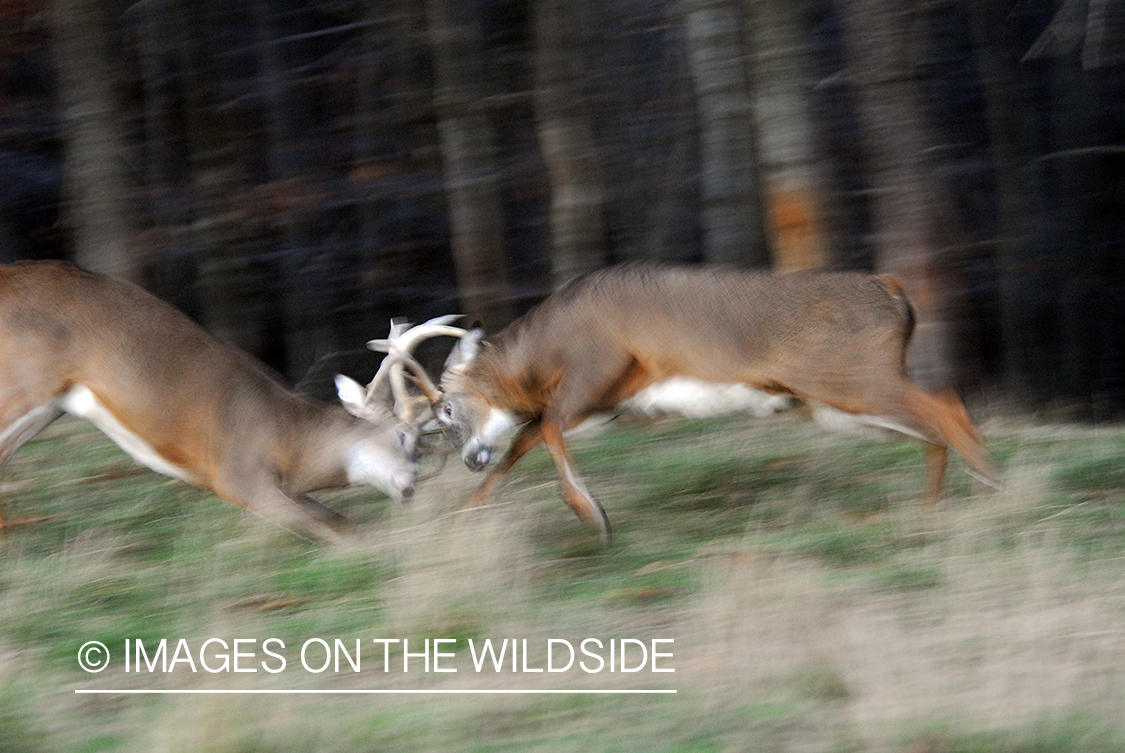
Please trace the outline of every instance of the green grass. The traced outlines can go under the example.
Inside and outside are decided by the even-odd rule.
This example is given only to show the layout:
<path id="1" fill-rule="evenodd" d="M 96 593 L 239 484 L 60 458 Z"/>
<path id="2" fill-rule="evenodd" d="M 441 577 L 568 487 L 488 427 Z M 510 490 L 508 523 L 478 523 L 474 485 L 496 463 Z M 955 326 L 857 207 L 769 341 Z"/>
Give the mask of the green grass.
<path id="1" fill-rule="evenodd" d="M 411 507 L 401 509 L 365 489 L 324 493 L 320 498 L 365 524 L 362 536 L 336 549 L 312 545 L 195 489 L 140 470 L 98 433 L 77 422 L 63 420 L 13 458 L 1 479 L 6 517 L 46 519 L 8 532 L 0 558 L 0 751 L 52 751 L 711 751 L 1125 751 L 1125 550 L 1125 429 L 1018 427 L 985 431 L 1004 473 L 1005 492 L 979 495 L 955 458 L 942 505 L 922 505 L 923 452 L 914 442 L 874 442 L 822 434 L 810 425 L 784 418 L 760 422 L 732 419 L 640 425 L 621 422 L 570 441 L 576 466 L 611 517 L 616 543 L 599 548 L 559 499 L 548 454 L 537 449 L 518 465 L 484 510 L 457 509 L 478 479 L 454 462 L 423 486 Z M 673 673 L 473 672 L 467 645 L 484 639 L 528 641 L 530 667 L 543 666 L 547 640 L 673 639 Z M 163 639 L 186 639 L 194 652 L 209 638 L 252 640 L 254 673 L 124 673 L 124 641 L 142 640 L 149 651 Z M 228 695 L 75 695 L 75 688 L 188 689 L 677 689 L 675 696 L 633 695 L 236 696 Z M 363 671 L 303 671 L 300 646 L 311 639 L 362 645 Z M 416 656 L 405 674 L 402 642 L 389 647 L 390 672 L 383 672 L 377 638 L 408 639 L 413 653 L 429 638 L 448 638 L 455 673 L 424 673 Z M 107 672 L 88 675 L 77 666 L 77 648 L 90 639 L 104 642 L 115 658 Z M 266 638 L 283 641 L 284 673 L 262 670 Z"/>
<path id="2" fill-rule="evenodd" d="M 1043 720 L 1020 732 L 983 732 L 967 734 L 954 732 L 949 729 L 939 729 L 918 735 L 912 743 L 913 749 L 947 753 L 1119 753 L 1125 749 L 1125 736 L 1118 729 L 1094 722 L 1081 716 L 1068 716 L 1063 718 Z"/>

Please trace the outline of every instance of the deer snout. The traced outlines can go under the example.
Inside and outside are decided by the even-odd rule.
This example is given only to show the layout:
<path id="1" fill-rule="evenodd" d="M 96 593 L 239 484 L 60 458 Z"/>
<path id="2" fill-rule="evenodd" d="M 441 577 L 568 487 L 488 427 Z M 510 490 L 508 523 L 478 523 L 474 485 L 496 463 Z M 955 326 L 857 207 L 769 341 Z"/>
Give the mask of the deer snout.
<path id="1" fill-rule="evenodd" d="M 415 489 L 413 482 L 398 482 L 397 480 L 391 484 L 391 489 L 387 490 L 388 495 L 398 504 L 403 505 L 409 503 L 414 495 Z"/>
<path id="2" fill-rule="evenodd" d="M 491 449 L 487 446 L 474 443 L 466 447 L 462 455 L 463 460 L 466 466 L 473 472 L 478 472 L 487 467 L 491 460 Z"/>
<path id="3" fill-rule="evenodd" d="M 396 493 L 394 496 L 397 502 L 404 504 L 410 502 L 415 492 L 415 474 L 412 466 L 409 471 L 400 471 L 394 475 L 393 483 Z"/>

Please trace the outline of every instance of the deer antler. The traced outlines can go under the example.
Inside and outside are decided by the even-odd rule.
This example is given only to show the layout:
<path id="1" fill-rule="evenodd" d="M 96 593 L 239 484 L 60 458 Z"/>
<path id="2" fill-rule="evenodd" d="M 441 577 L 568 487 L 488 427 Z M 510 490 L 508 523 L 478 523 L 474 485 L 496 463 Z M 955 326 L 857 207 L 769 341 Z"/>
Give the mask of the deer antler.
<path id="1" fill-rule="evenodd" d="M 463 329 L 449 325 L 457 319 L 462 315 L 443 315 L 413 327 L 403 319 L 392 320 L 388 338 L 368 341 L 367 348 L 388 354 L 368 387 L 365 402 L 369 403 L 383 380 L 389 378 L 397 413 L 404 422 L 412 423 L 414 418 L 413 402 L 406 388 L 404 366 L 408 366 L 413 373 L 412 378 L 432 404 L 441 400 L 441 393 L 411 352 L 420 342 L 431 337 L 440 336 L 462 337 L 467 331 Z"/>

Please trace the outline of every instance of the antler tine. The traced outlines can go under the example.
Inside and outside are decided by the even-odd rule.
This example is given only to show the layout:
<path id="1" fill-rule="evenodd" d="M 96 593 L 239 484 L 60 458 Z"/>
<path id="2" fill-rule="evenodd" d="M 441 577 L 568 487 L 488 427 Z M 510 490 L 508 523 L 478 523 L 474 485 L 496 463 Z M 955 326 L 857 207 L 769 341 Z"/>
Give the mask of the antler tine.
<path id="1" fill-rule="evenodd" d="M 421 389 L 425 396 L 431 403 L 435 403 L 441 400 L 441 390 L 434 383 L 419 362 L 411 354 L 402 354 L 400 362 L 392 366 L 392 373 L 395 366 L 406 366 L 410 367 L 413 374 L 411 377 L 412 381 Z"/>
<path id="2" fill-rule="evenodd" d="M 414 414 L 413 403 L 406 388 L 404 366 L 409 366 L 414 373 L 414 380 L 432 403 L 440 399 L 440 391 L 426 373 L 424 369 L 411 354 L 411 350 L 424 339 L 442 335 L 460 337 L 467 332 L 461 328 L 448 325 L 462 315 L 444 315 L 412 327 L 405 320 L 393 318 L 388 338 L 368 341 L 368 349 L 388 353 L 368 388 L 366 401 L 370 402 L 383 378 L 389 375 L 394 403 L 400 419 L 409 423 L 413 421 Z"/>
<path id="3" fill-rule="evenodd" d="M 390 366 L 390 381 L 394 403 L 394 410 L 399 420 L 407 424 L 413 424 L 414 416 L 413 402 L 406 387 L 401 357 L 396 353 L 392 353 L 387 356 L 387 360 L 395 359 Z"/>
<path id="4" fill-rule="evenodd" d="M 393 358 L 388 355 L 381 363 L 377 371 L 372 380 L 368 384 L 364 398 L 364 405 L 370 404 L 380 384 L 386 377 Z"/>
<path id="5" fill-rule="evenodd" d="M 388 338 L 372 340 L 367 343 L 367 347 L 372 350 L 390 353 L 392 348 L 396 348 L 408 353 L 412 350 L 416 343 L 428 338 L 442 335 L 460 337 L 468 331 L 459 327 L 448 326 L 450 322 L 457 320 L 464 315 L 454 314 L 436 317 L 416 326 L 412 327 L 401 319 L 392 320 L 392 327 Z"/>
<path id="6" fill-rule="evenodd" d="M 391 320 L 388 338 L 370 342 L 379 343 L 383 347 L 371 348 L 388 354 L 381 363 L 376 373 L 367 388 L 364 401 L 365 406 L 370 404 L 379 386 L 389 373 L 396 359 L 394 352 L 395 348 L 395 343 L 402 333 L 409 329 L 409 324 L 404 318 L 395 318 Z M 371 343 L 367 345 L 371 347 Z"/>

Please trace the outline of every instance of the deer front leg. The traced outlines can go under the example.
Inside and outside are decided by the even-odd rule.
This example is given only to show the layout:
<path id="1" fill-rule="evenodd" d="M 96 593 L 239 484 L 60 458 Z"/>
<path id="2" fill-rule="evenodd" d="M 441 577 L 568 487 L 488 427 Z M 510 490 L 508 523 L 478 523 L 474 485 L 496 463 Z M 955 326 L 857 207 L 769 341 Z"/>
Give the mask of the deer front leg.
<path id="1" fill-rule="evenodd" d="M 268 521 L 307 539 L 327 544 L 338 544 L 343 542 L 347 519 L 304 494 L 288 495 L 267 476 L 256 474 L 252 477 L 221 480 L 212 491 L 226 501 L 251 511 Z"/>
<path id="2" fill-rule="evenodd" d="M 948 448 L 945 444 L 929 443 L 926 447 L 926 483 L 924 493 L 924 500 L 932 505 L 937 504 L 941 498 L 941 492 L 948 461 Z"/>
<path id="3" fill-rule="evenodd" d="M 336 520 L 329 521 L 322 519 L 322 512 L 329 509 L 318 503 L 307 505 L 311 498 L 305 498 L 302 504 L 292 499 L 277 488 L 261 489 L 247 502 L 246 507 L 267 520 L 305 538 L 321 543 L 333 545 L 342 543 L 344 539 L 341 522 L 344 518 L 336 514 Z M 315 512 L 310 511 L 311 506 Z"/>
<path id="4" fill-rule="evenodd" d="M 341 531 L 347 528 L 349 524 L 348 519 L 343 515 L 308 495 L 309 494 L 286 494 L 287 498 L 291 499 L 303 510 L 315 519 L 328 525 L 337 531 Z"/>
<path id="5" fill-rule="evenodd" d="M 541 422 L 537 419 L 522 427 L 517 434 L 506 456 L 488 475 L 477 489 L 464 504 L 463 508 L 470 508 L 483 505 L 493 489 L 521 457 L 543 441 Z"/>
<path id="6" fill-rule="evenodd" d="M 589 494 L 580 478 L 575 474 L 565 448 L 561 429 L 556 424 L 545 424 L 542 429 L 543 439 L 550 453 L 555 465 L 564 501 L 590 529 L 597 533 L 600 541 L 605 545 L 610 544 L 612 539 L 610 526 L 607 515 L 601 505 Z"/>
<path id="7" fill-rule="evenodd" d="M 590 494 L 574 471 L 563 441 L 563 432 L 576 426 L 598 409 L 630 396 L 648 377 L 628 355 L 615 352 L 611 346 L 604 343 L 589 343 L 585 352 L 586 360 L 566 372 L 541 420 L 543 439 L 553 459 L 564 501 L 590 529 L 597 533 L 601 542 L 608 546 L 612 537 L 608 518 L 603 508 Z"/>

